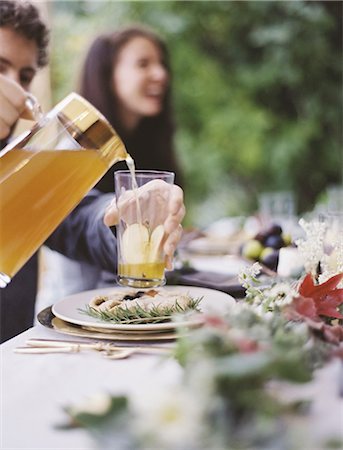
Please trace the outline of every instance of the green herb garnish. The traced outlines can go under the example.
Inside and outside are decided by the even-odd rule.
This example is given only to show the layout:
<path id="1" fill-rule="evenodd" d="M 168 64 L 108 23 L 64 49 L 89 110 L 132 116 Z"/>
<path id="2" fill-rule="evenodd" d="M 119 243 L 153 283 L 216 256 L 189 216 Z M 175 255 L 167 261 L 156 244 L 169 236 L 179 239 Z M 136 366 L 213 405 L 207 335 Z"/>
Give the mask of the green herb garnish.
<path id="1" fill-rule="evenodd" d="M 100 311 L 88 305 L 86 305 L 85 309 L 80 309 L 81 312 L 95 318 L 103 321 L 116 323 L 119 324 L 133 324 L 156 323 L 161 323 L 171 321 L 172 316 L 176 314 L 184 314 L 195 311 L 200 313 L 199 305 L 202 299 L 202 297 L 195 299 L 190 297 L 187 305 L 183 307 L 176 301 L 174 305 L 163 306 L 163 304 L 158 304 L 147 310 L 138 305 L 130 307 L 124 307 L 118 306 L 112 311 Z"/>

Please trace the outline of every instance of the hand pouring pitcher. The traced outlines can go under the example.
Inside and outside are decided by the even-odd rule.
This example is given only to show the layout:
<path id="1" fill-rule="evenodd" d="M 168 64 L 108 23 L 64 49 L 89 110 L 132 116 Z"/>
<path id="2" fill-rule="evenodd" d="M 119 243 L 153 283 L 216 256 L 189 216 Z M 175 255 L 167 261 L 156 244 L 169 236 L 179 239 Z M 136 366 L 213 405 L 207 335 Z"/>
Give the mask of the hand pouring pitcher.
<path id="1" fill-rule="evenodd" d="M 107 171 L 114 163 L 126 159 L 128 155 L 121 140 L 105 118 L 89 103 L 79 95 L 72 93 L 58 104 L 29 131 L 22 134 L 0 152 L 0 286 L 4 287 L 63 220 Z"/>

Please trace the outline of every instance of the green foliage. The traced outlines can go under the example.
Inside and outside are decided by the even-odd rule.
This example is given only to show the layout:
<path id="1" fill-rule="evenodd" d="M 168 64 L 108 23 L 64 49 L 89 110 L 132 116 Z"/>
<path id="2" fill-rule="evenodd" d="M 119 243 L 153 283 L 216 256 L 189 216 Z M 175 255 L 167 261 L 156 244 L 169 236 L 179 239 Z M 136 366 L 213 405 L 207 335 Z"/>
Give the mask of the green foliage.
<path id="1" fill-rule="evenodd" d="M 99 425 L 104 426 L 104 420 L 106 420 L 111 416 L 115 417 L 119 416 L 125 412 L 128 406 L 128 401 L 126 397 L 122 396 L 114 397 L 106 398 L 108 402 L 107 408 L 100 412 L 83 410 L 82 409 L 78 410 L 74 408 L 69 406 L 64 409 L 73 419 L 73 425 L 76 426 L 89 427 L 91 428 L 99 426 Z"/>
<path id="2" fill-rule="evenodd" d="M 293 402 L 287 392 L 288 383 L 306 383 L 312 380 L 315 369 L 324 365 L 340 347 L 338 342 L 327 340 L 319 334 L 318 322 L 300 314 L 292 321 L 288 303 L 281 308 L 275 308 L 267 314 L 261 311 L 259 298 L 261 293 L 269 303 L 267 290 L 272 290 L 274 286 L 266 287 L 261 291 L 251 288 L 247 296 L 257 295 L 258 301 L 248 305 L 242 301 L 226 311 L 210 312 L 204 315 L 204 326 L 195 329 L 190 333 L 181 333 L 175 344 L 174 355 L 182 368 L 182 377 L 178 377 L 177 386 L 173 384 L 160 390 L 156 384 L 144 389 L 128 399 L 107 394 L 83 405 L 66 408 L 73 424 L 81 423 L 96 437 L 99 448 L 111 448 L 121 432 L 123 443 L 117 448 L 138 449 L 152 448 L 201 450 L 210 449 L 269 449 L 280 450 L 304 448 L 339 448 L 340 441 L 331 431 L 330 440 L 326 442 L 312 432 L 310 417 L 298 418 L 308 411 L 309 402 L 299 399 Z M 292 290 L 292 304 L 304 288 L 313 292 L 314 286 L 304 280 L 296 292 Z M 248 287 L 257 274 L 255 269 L 249 268 L 244 277 L 244 286 Z M 336 274 L 323 288 L 336 289 L 341 276 Z M 316 286 L 318 294 L 324 292 L 322 286 Z M 291 278 L 282 284 L 293 285 Z M 334 325 L 327 335 L 327 339 L 336 327 Z M 107 447 L 104 442 L 112 444 Z"/>
<path id="3" fill-rule="evenodd" d="M 197 311 L 200 312 L 199 304 L 203 298 L 199 298 L 195 299 L 189 296 L 188 304 L 181 306 L 176 299 L 175 304 L 169 306 L 161 304 L 157 304 L 150 308 L 146 309 L 138 304 L 128 307 L 117 306 L 117 307 L 110 310 L 101 311 L 87 305 L 85 305 L 85 309 L 80 311 L 101 321 L 120 324 L 141 324 L 150 323 L 152 324 L 168 322 L 172 321 L 172 316 L 176 314 L 184 314 Z"/>
<path id="4" fill-rule="evenodd" d="M 90 40 L 98 33 L 115 29 L 119 26 L 134 22 L 141 22 L 151 26 L 166 38 L 172 58 L 175 108 L 178 127 L 176 147 L 187 180 L 185 187 L 189 222 L 203 225 L 221 215 L 252 213 L 257 205 L 258 196 L 262 191 L 293 190 L 297 199 L 299 212 L 310 210 L 321 193 L 330 185 L 341 181 L 342 169 L 342 108 L 341 69 L 342 39 L 341 32 L 342 2 L 305 2 L 301 1 L 231 1 L 201 1 L 197 2 L 177 1 L 127 1 L 119 2 L 103 1 L 53 2 L 52 9 L 54 36 L 52 73 L 54 94 L 56 101 L 75 87 L 80 63 Z"/>

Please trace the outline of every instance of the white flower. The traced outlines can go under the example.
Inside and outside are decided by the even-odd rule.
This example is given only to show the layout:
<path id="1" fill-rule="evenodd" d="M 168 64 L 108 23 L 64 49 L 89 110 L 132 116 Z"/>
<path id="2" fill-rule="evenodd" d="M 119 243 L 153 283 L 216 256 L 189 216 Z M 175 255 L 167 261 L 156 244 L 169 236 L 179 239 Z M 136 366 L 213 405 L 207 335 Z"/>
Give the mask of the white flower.
<path id="1" fill-rule="evenodd" d="M 272 298 L 274 303 L 278 306 L 283 306 L 291 303 L 294 297 L 297 293 L 295 289 L 293 289 L 288 283 L 282 282 L 284 283 L 279 283 L 273 286 L 270 290 L 267 296 Z"/>
<path id="2" fill-rule="evenodd" d="M 199 402 L 199 398 L 189 391 L 186 386 L 179 386 L 168 389 L 162 391 L 156 390 L 150 392 L 145 401 L 135 402 L 133 405 L 135 412 L 135 428 L 139 436 L 149 445 L 149 440 L 151 440 L 156 448 L 173 449 L 195 449 L 201 435 L 203 418 L 203 411 Z"/>
<path id="3" fill-rule="evenodd" d="M 243 287 L 247 288 L 250 286 L 251 280 L 252 282 L 261 271 L 262 267 L 261 266 L 258 262 L 256 262 L 250 266 L 247 266 L 240 270 L 239 274 L 238 275 L 239 282 L 241 283 Z"/>
<path id="4" fill-rule="evenodd" d="M 306 239 L 301 239 L 296 242 L 299 250 L 302 254 L 306 271 L 313 274 L 317 274 L 318 263 L 320 263 L 321 272 L 318 279 L 321 284 L 332 276 L 343 271 L 343 246 L 342 229 L 340 223 L 332 225 L 327 222 L 315 220 L 307 223 L 304 219 L 300 219 L 299 223 L 306 234 Z"/>
<path id="5" fill-rule="evenodd" d="M 80 414 L 84 413 L 96 415 L 104 415 L 109 412 L 111 405 L 111 396 L 107 394 L 102 393 L 98 393 L 88 398 L 82 402 L 77 405 L 70 407 L 69 413 L 74 416 Z"/>
<path id="6" fill-rule="evenodd" d="M 325 255 L 321 263 L 322 273 L 319 277 L 319 283 L 323 283 L 332 276 L 338 273 L 343 273 L 343 236 L 341 230 L 335 234 L 331 234 L 331 243 L 330 241 L 331 248 L 329 254 Z M 338 287 L 343 287 L 342 281 Z"/>
<path id="7" fill-rule="evenodd" d="M 318 263 L 323 260 L 325 254 L 324 249 L 324 240 L 327 229 L 327 225 L 325 223 L 318 220 L 314 220 L 310 222 L 306 222 L 304 219 L 300 219 L 298 224 L 302 227 L 306 234 L 306 239 L 300 239 L 295 242 L 297 246 L 304 259 L 304 264 L 306 272 L 315 274 L 317 270 Z"/>

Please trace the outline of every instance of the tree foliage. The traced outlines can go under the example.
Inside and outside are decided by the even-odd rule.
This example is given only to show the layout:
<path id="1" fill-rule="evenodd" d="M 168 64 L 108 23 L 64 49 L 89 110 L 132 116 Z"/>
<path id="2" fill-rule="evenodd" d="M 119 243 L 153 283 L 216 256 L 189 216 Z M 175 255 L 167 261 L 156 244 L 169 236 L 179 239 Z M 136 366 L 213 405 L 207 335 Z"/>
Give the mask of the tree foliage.
<path id="1" fill-rule="evenodd" d="M 319 196 L 329 185 L 340 183 L 342 174 L 342 65 L 342 2 L 307 1 L 131 1 L 121 2 L 101 1 L 53 2 L 52 7 L 54 37 L 53 58 L 53 88 L 59 99 L 75 87 L 77 69 L 90 39 L 100 31 L 107 31 L 132 22 L 141 22 L 151 26 L 166 38 L 172 57 L 175 111 L 177 120 L 176 146 L 187 181 L 185 187 L 189 216 L 195 223 L 203 224 L 220 216 L 253 212 L 257 205 L 258 197 L 262 191 L 292 190 L 297 198 L 299 212 L 310 210 Z"/>

